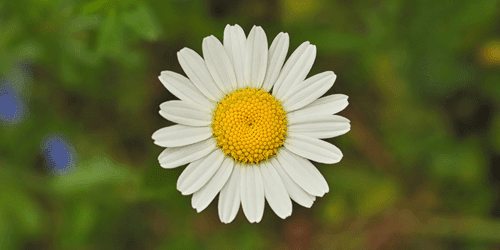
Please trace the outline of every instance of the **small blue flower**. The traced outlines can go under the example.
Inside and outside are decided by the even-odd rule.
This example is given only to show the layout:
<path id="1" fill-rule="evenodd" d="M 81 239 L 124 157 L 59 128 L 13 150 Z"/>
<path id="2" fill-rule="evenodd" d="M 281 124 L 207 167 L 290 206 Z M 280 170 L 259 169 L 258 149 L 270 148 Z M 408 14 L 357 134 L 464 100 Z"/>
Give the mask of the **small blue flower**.
<path id="1" fill-rule="evenodd" d="M 5 83 L 0 86 L 0 121 L 6 125 L 14 125 L 20 122 L 24 116 L 24 106 L 22 101 L 16 90 L 8 83 Z"/>
<path id="2" fill-rule="evenodd" d="M 76 153 L 72 146 L 65 139 L 60 136 L 55 135 L 51 135 L 46 137 L 46 138 L 42 144 L 42 153 L 44 157 L 47 166 L 47 170 L 53 173 L 60 173 L 58 174 L 66 173 L 77 165 L 76 157 Z"/>

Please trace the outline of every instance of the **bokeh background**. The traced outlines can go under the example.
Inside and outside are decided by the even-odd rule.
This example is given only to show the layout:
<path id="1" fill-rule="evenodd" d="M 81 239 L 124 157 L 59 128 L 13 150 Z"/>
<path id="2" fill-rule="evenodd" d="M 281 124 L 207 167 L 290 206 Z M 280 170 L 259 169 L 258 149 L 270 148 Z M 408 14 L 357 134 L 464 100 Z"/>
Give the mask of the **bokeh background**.
<path id="1" fill-rule="evenodd" d="M 87 1 L 65 0 L 0 0 L 0 249 L 392 249 L 500 249 L 500 4 L 498 0 L 447 1 L 425 0 L 370 0 L 366 1 L 292 0 L 255 0 L 240 2 L 229 0 L 99 0 Z M 162 149 L 152 143 L 151 135 L 156 129 L 172 124 L 158 115 L 159 103 L 176 98 L 156 79 L 162 69 L 182 72 L 175 53 L 186 46 L 200 53 L 202 38 L 213 34 L 221 40 L 225 25 L 239 23 L 247 33 L 254 24 L 265 28 L 270 43 L 280 31 L 290 34 L 290 53 L 305 40 L 317 45 L 317 58 L 310 75 L 331 69 L 339 76 L 328 94 L 341 93 L 349 96 L 350 105 L 341 114 L 351 120 L 352 128 L 347 135 L 327 140 L 342 148 L 344 159 L 336 165 L 316 164 L 330 185 L 330 192 L 308 209 L 295 204 L 292 216 L 284 220 L 277 217 L 267 204 L 261 224 L 250 224 L 241 212 L 230 225 L 219 222 L 216 200 L 200 215 L 190 206 L 190 196 L 182 196 L 176 189 L 176 181 L 183 168 L 164 170 L 156 160 Z"/>

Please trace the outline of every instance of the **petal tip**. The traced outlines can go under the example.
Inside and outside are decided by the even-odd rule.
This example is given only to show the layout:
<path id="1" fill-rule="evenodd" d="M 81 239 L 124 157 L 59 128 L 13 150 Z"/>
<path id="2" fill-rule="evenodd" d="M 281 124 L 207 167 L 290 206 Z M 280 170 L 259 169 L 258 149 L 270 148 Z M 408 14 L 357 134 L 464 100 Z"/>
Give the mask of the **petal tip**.
<path id="1" fill-rule="evenodd" d="M 165 169 L 169 169 L 169 168 L 168 164 L 160 164 L 160 168 L 161 167 Z"/>
<path id="2" fill-rule="evenodd" d="M 311 204 L 303 204 L 303 206 L 307 208 L 311 208 L 313 204 L 313 202 L 309 203 Z"/>
<path id="3" fill-rule="evenodd" d="M 332 71 L 326 71 L 324 72 L 328 75 L 326 76 L 336 76 L 336 74 Z"/>

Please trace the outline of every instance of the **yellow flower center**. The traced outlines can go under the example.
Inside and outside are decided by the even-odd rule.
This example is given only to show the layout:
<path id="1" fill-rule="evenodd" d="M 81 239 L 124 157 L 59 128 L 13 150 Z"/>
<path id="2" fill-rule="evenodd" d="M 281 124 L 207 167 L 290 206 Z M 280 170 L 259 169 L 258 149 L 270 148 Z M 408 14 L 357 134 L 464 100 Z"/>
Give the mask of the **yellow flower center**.
<path id="1" fill-rule="evenodd" d="M 260 89 L 252 88 L 246 88 L 237 90 L 229 94 L 222 100 L 218 104 L 213 116 L 213 121 L 212 125 L 213 133 L 217 141 L 217 145 L 224 151 L 225 155 L 231 155 L 236 162 L 249 164 L 259 163 L 272 157 L 277 153 L 278 147 L 282 146 L 285 139 L 287 125 L 286 112 L 284 111 L 280 101 L 276 100 L 272 95 Z"/>

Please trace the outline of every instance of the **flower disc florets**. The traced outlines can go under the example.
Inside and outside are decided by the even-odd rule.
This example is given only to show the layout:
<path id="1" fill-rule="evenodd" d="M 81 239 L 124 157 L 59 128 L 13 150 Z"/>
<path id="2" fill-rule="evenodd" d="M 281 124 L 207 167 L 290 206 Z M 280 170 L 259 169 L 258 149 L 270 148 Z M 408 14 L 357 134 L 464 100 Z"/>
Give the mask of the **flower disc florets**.
<path id="1" fill-rule="evenodd" d="M 272 95 L 260 89 L 246 87 L 230 93 L 222 100 L 218 104 L 213 116 L 213 123 L 212 125 L 213 133 L 217 141 L 217 145 L 224 151 L 225 155 L 231 155 L 236 162 L 252 164 L 259 163 L 268 159 L 276 154 L 279 147 L 282 146 L 286 136 L 287 126 L 286 112 L 284 111 L 280 101 L 276 100 Z"/>

